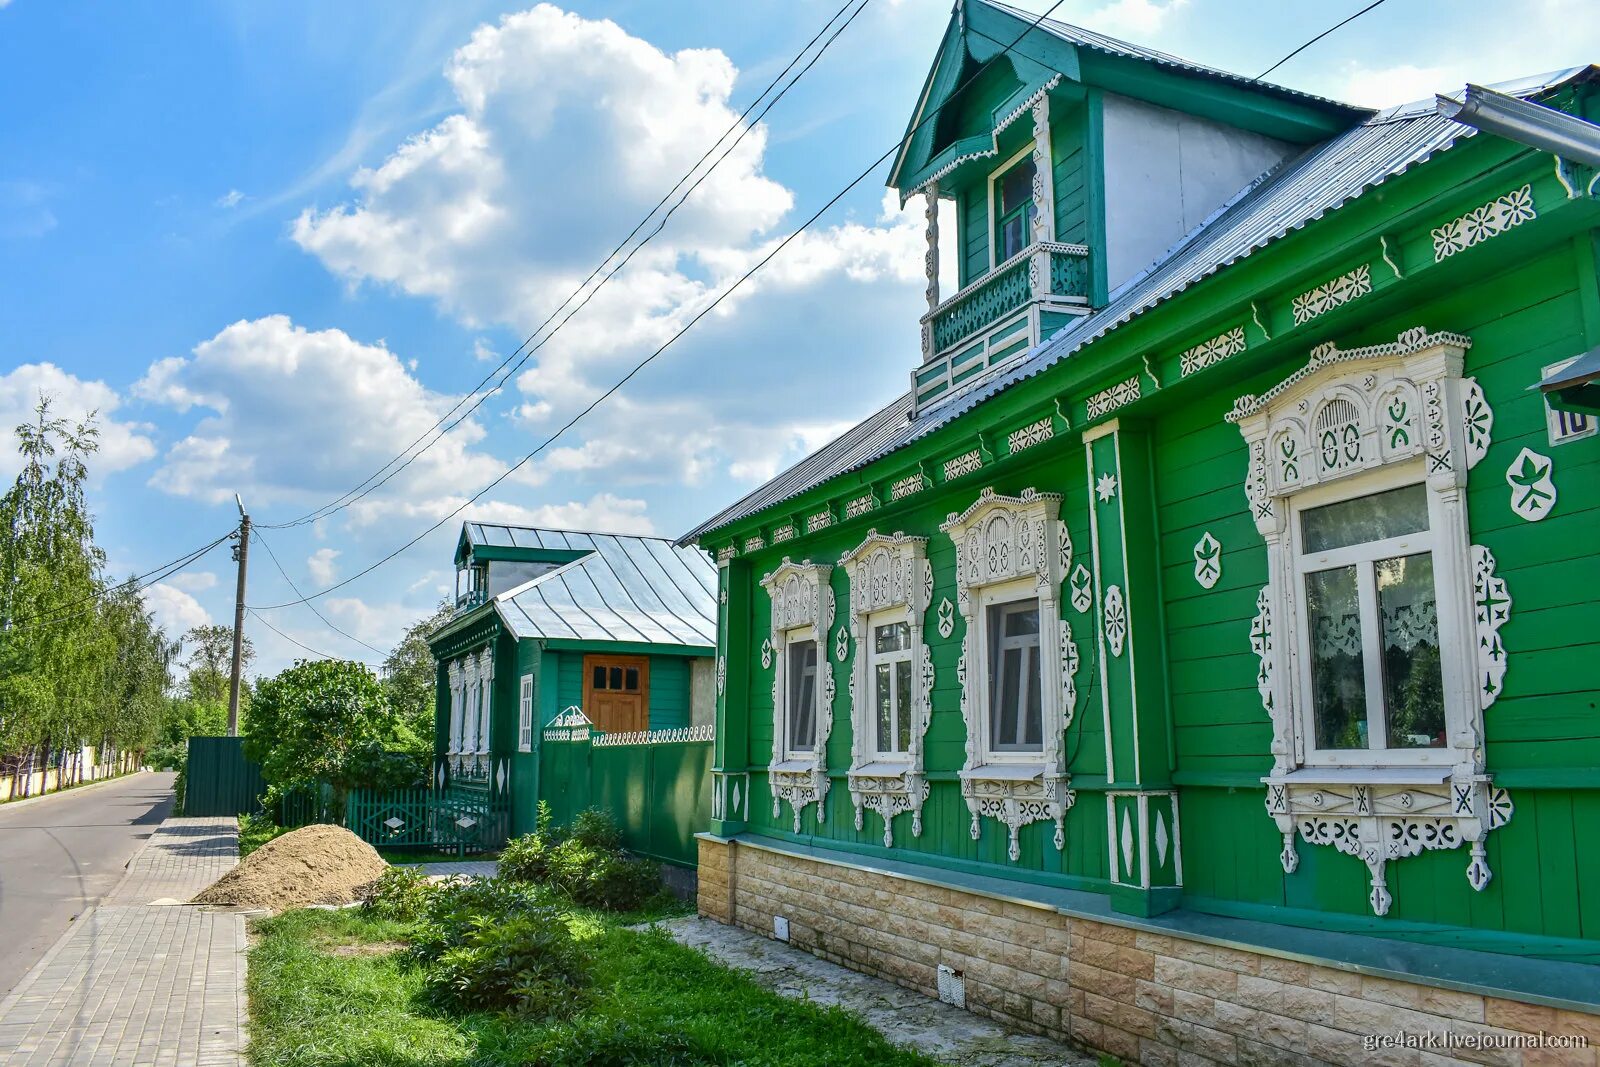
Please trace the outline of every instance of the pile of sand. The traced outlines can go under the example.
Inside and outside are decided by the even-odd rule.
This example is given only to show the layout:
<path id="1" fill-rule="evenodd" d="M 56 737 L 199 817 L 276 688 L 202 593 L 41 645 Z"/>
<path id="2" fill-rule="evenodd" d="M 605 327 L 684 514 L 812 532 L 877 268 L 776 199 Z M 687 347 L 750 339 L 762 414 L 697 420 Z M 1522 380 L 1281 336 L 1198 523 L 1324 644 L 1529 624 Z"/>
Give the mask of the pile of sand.
<path id="1" fill-rule="evenodd" d="M 246 857 L 240 864 L 194 898 L 194 903 L 268 908 L 275 911 L 315 904 L 346 904 L 358 899 L 358 890 L 380 877 L 389 866 L 372 847 L 344 827 L 313 824 L 273 839 Z"/>

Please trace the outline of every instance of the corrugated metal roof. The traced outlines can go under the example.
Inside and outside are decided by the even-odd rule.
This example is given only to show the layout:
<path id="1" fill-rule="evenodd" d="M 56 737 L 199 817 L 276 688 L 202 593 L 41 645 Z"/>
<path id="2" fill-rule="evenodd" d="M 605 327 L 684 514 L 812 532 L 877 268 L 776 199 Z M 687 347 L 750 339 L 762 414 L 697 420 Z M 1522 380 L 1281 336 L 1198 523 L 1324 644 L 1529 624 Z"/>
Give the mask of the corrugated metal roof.
<path id="1" fill-rule="evenodd" d="M 1067 325 L 1044 343 L 925 408 L 910 422 L 908 392 L 796 465 L 684 535 L 686 543 L 779 504 L 844 473 L 857 470 L 938 429 L 1012 385 L 1036 375 L 1136 317 L 1218 271 L 1315 220 L 1477 131 L 1437 115 L 1432 100 L 1390 109 L 1284 163 L 1252 183 L 1155 262 L 1113 292 L 1106 307 Z M 1495 87 L 1518 96 L 1533 96 L 1559 86 L 1593 69 L 1579 67 Z"/>
<path id="2" fill-rule="evenodd" d="M 476 543 L 518 547 L 589 550 L 589 554 L 494 597 L 493 602 L 510 631 L 520 639 L 527 638 L 646 643 L 712 648 L 716 641 L 716 565 L 703 551 L 661 538 L 568 531 L 467 522 L 467 534 Z"/>
<path id="3" fill-rule="evenodd" d="M 1055 19 L 1043 19 L 1038 27 L 1072 44 L 1112 55 L 1140 60 L 1245 86 L 1255 91 L 1265 91 L 1359 112 L 1365 111 L 1342 102 L 1274 83 L 1265 82 L 1232 72 L 1202 64 Z M 985 4 L 1030 23 L 1039 16 L 1034 13 L 992 0 L 980 0 Z"/>

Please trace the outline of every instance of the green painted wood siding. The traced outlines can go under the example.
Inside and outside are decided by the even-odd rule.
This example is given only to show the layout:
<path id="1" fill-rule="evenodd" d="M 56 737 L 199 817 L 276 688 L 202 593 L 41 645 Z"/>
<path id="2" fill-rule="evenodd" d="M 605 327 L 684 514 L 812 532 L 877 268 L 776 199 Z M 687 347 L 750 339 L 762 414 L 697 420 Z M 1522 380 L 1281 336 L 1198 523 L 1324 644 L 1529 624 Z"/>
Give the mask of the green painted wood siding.
<path id="1" fill-rule="evenodd" d="M 1084 113 L 1081 109 L 1058 121 L 1052 122 L 1052 165 L 1056 222 L 1056 241 L 1086 244 L 1090 241 L 1087 189 Z"/>
<path id="2" fill-rule="evenodd" d="M 1540 775 L 1555 781 L 1563 768 L 1588 775 L 1600 768 L 1600 718 L 1594 711 L 1600 636 L 1592 600 L 1600 578 L 1594 531 L 1600 527 L 1600 448 L 1578 444 L 1549 447 L 1541 399 L 1527 390 L 1547 364 L 1590 347 L 1571 252 L 1564 248 L 1373 324 L 1360 335 L 1340 338 L 1341 348 L 1378 342 L 1418 323 L 1468 334 L 1473 340 L 1464 373 L 1478 378 L 1494 410 L 1493 445 L 1469 477 L 1467 497 L 1471 540 L 1490 548 L 1515 604 L 1502 636 L 1510 657 L 1503 693 L 1485 714 L 1487 769 L 1509 787 L 1517 810 L 1509 824 L 1490 835 L 1487 846 L 1494 879 L 1482 894 L 1471 890 L 1462 874 L 1465 851 L 1428 852 L 1388 867 L 1395 903 L 1385 926 L 1416 922 L 1564 938 L 1600 939 L 1600 894 L 1579 892 L 1600 873 L 1600 863 L 1583 844 L 1582 828 L 1600 814 L 1600 793 L 1536 787 Z M 1159 419 L 1156 478 L 1162 523 L 1162 560 L 1180 773 L 1189 782 L 1268 772 L 1271 729 L 1254 688 L 1257 665 L 1247 638 L 1266 570 L 1266 548 L 1241 504 L 1245 457 L 1238 431 L 1221 420 L 1236 394 L 1269 389 L 1294 367 L 1259 373 L 1232 389 L 1174 408 Z M 1192 784 L 1181 790 L 1186 891 L 1195 901 L 1269 904 L 1367 919 L 1367 874 L 1361 862 L 1326 848 L 1300 846 L 1301 871 L 1286 878 L 1276 858 L 1281 842 L 1256 789 Z M 1560 502 L 1549 519 L 1529 524 L 1511 513 L 1505 471 L 1524 445 L 1555 459 Z M 1193 546 L 1206 529 L 1224 545 L 1222 578 L 1209 593 L 1193 581 Z"/>
<path id="3" fill-rule="evenodd" d="M 989 271 L 989 207 L 986 183 L 974 183 L 959 190 L 957 194 L 958 222 L 957 242 L 960 269 L 959 282 L 963 288 Z"/>

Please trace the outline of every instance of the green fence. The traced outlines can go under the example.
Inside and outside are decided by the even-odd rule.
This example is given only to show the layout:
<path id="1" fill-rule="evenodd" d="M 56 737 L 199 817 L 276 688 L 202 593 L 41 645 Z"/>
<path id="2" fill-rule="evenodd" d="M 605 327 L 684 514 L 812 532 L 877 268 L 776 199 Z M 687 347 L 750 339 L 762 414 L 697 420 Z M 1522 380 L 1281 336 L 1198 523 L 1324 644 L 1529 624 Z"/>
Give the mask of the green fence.
<path id="1" fill-rule="evenodd" d="M 694 835 L 708 827 L 710 816 L 710 774 L 714 746 L 709 727 L 690 727 L 644 733 L 605 735 L 582 728 L 559 727 L 545 730 L 540 751 L 540 799 L 549 805 L 556 825 L 567 825 L 577 813 L 592 806 L 609 810 L 621 823 L 627 850 L 679 866 L 694 867 L 698 861 Z"/>
<path id="2" fill-rule="evenodd" d="M 343 825 L 374 847 L 402 849 L 442 849 L 465 853 L 498 849 L 506 839 L 508 827 L 508 807 L 503 801 L 480 788 L 446 786 L 442 788 L 392 789 L 378 791 L 353 790 L 348 798 Z"/>
<path id="3" fill-rule="evenodd" d="M 191 736 L 188 741 L 185 781 L 184 815 L 193 816 L 230 816 L 257 811 L 259 799 L 267 788 L 258 765 L 246 759 L 242 750 L 242 739 L 237 737 L 211 737 Z"/>

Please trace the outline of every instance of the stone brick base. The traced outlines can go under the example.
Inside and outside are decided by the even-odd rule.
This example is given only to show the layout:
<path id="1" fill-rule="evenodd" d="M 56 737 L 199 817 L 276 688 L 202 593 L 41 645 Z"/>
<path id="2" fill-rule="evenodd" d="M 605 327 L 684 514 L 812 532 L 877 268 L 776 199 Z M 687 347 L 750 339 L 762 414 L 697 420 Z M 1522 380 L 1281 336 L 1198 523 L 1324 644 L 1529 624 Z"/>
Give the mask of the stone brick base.
<path id="1" fill-rule="evenodd" d="M 1015 902 L 858 867 L 702 837 L 699 846 L 699 909 L 702 915 L 771 935 L 775 916 L 788 919 L 790 942 L 832 961 L 935 996 L 940 963 L 963 974 L 967 1009 L 1027 1031 L 1073 1042 L 1146 1067 L 1279 1064 L 1432 1065 L 1460 1062 L 1509 1065 L 1596 1064 L 1600 1042 L 1600 1017 L 1385 978 L 1063 914 L 1047 906 Z M 1367 1049 L 1364 1035 L 1483 1036 L 1541 1033 L 1588 1038 L 1588 1050 L 1499 1048 Z"/>

